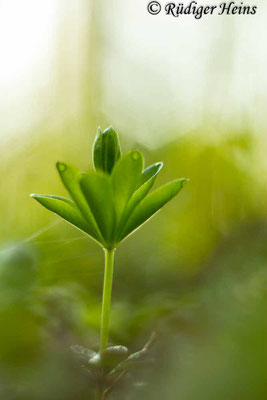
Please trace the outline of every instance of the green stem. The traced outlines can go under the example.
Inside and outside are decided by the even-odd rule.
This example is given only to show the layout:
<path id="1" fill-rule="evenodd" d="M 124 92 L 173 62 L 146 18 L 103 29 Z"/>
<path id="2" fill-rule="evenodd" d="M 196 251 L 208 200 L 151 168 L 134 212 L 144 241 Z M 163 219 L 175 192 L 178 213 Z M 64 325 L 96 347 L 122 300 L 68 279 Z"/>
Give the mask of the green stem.
<path id="1" fill-rule="evenodd" d="M 109 329 L 110 321 L 111 295 L 112 291 L 113 271 L 114 259 L 114 249 L 109 250 L 105 248 L 105 267 L 104 282 L 103 293 L 102 304 L 101 327 L 100 350 L 100 356 L 104 352 L 107 346 L 108 340 Z"/>
<path id="2" fill-rule="evenodd" d="M 105 400 L 105 388 L 102 382 L 100 382 L 98 388 L 96 390 L 96 400 Z"/>

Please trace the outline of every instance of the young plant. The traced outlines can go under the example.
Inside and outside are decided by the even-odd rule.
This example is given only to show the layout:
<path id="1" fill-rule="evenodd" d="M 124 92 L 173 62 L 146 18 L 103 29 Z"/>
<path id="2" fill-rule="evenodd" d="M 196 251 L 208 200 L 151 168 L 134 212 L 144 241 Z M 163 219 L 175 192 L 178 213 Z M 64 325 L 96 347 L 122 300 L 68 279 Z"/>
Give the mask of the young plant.
<path id="1" fill-rule="evenodd" d="M 42 195 L 32 194 L 31 196 L 49 210 L 55 213 L 94 239 L 105 250 L 105 268 L 102 307 L 100 342 L 99 354 L 95 355 L 79 347 L 81 353 L 91 354 L 91 361 L 104 359 L 109 352 L 124 354 L 124 359 L 127 353 L 122 346 L 117 346 L 107 349 L 109 328 L 114 259 L 114 251 L 122 241 L 130 235 L 165 205 L 169 201 L 180 192 L 187 179 L 177 179 L 162 186 L 149 194 L 157 176 L 163 165 L 161 161 L 144 169 L 144 162 L 142 154 L 136 150 L 130 151 L 122 155 L 117 133 L 111 127 L 103 131 L 98 129 L 93 148 L 93 164 L 95 170 L 85 173 L 81 173 L 78 168 L 66 163 L 58 162 L 57 169 L 64 185 L 70 195 L 70 199 L 54 195 Z M 130 355 L 130 361 L 135 358 Z M 123 365 L 127 364 L 126 359 Z"/>

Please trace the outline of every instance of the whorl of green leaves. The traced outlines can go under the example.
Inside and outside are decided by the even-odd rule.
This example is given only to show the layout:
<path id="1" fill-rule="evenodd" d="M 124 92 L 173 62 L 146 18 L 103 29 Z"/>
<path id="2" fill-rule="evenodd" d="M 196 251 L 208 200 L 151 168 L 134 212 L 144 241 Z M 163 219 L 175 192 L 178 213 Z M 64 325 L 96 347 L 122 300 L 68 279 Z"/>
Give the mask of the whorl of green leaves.
<path id="1" fill-rule="evenodd" d="M 117 133 L 110 127 L 103 132 L 99 127 L 93 149 L 93 162 L 95 170 L 87 173 L 82 173 L 75 167 L 66 163 L 58 162 L 57 169 L 63 183 L 72 199 L 53 195 L 42 195 L 32 194 L 31 196 L 49 210 L 55 213 L 87 234 L 95 240 L 103 247 L 109 249 L 115 248 L 120 242 L 143 224 L 177 194 L 182 188 L 187 179 L 181 178 L 168 183 L 149 194 L 157 176 L 163 165 L 160 161 L 144 169 L 144 163 L 142 154 L 136 150 L 121 155 L 120 145 Z"/>

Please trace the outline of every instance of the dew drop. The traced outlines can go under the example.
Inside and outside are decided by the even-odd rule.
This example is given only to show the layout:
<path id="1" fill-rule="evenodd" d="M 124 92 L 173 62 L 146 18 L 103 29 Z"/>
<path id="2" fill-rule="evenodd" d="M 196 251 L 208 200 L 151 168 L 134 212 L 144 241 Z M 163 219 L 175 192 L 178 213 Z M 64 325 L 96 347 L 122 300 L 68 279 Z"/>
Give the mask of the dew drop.
<path id="1" fill-rule="evenodd" d="M 59 161 L 58 165 L 58 169 L 60 172 L 64 172 L 66 169 L 66 165 L 64 163 L 60 163 Z"/>
<path id="2" fill-rule="evenodd" d="M 135 161 L 139 159 L 139 153 L 138 152 L 134 152 L 132 155 L 132 157 Z"/>

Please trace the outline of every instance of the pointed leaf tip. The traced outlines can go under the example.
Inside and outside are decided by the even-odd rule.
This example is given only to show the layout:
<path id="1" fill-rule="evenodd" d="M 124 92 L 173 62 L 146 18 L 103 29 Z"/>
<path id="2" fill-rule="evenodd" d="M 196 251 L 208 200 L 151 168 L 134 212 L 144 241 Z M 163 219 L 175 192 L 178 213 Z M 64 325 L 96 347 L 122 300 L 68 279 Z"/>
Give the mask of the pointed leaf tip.
<path id="1" fill-rule="evenodd" d="M 190 179 L 186 178 L 180 178 L 181 182 L 181 188 L 183 188 L 186 183 L 190 181 Z"/>
<path id="2" fill-rule="evenodd" d="M 146 196 L 153 185 L 158 174 L 162 168 L 163 164 L 162 162 L 158 162 L 148 167 L 144 170 L 140 176 L 139 183 L 136 190 L 131 196 L 125 207 L 116 230 L 116 240 L 118 240 L 124 227 L 125 227 L 128 221 L 131 214 L 136 207 Z"/>
<path id="3" fill-rule="evenodd" d="M 64 172 L 66 170 L 67 166 L 65 163 L 61 162 L 58 161 L 56 164 L 56 165 L 58 172 Z"/>
<path id="4" fill-rule="evenodd" d="M 142 173 L 142 177 L 141 184 L 140 186 L 149 180 L 157 175 L 163 167 L 163 162 L 158 162 L 146 168 Z"/>
<path id="5" fill-rule="evenodd" d="M 102 171 L 109 174 L 111 173 L 114 166 L 117 161 L 121 156 L 121 150 L 118 136 L 116 132 L 115 132 L 111 126 L 104 131 L 103 132 L 99 126 L 95 139 L 93 149 L 93 163 L 96 170 Z"/>
<path id="6" fill-rule="evenodd" d="M 184 185 L 188 181 L 184 177 L 170 182 L 162 186 L 151 193 L 144 198 L 135 209 L 128 221 L 120 238 L 121 241 L 123 239 L 139 227 L 149 219 L 167 203 L 174 197 L 178 194 Z"/>
<path id="7" fill-rule="evenodd" d="M 40 195 L 34 194 L 33 198 L 50 211 L 51 211 L 79 229 L 86 233 L 91 237 L 96 240 L 99 244 L 102 243 L 98 236 L 82 215 L 79 209 L 75 203 L 71 200 L 67 198 L 55 195 Z"/>

